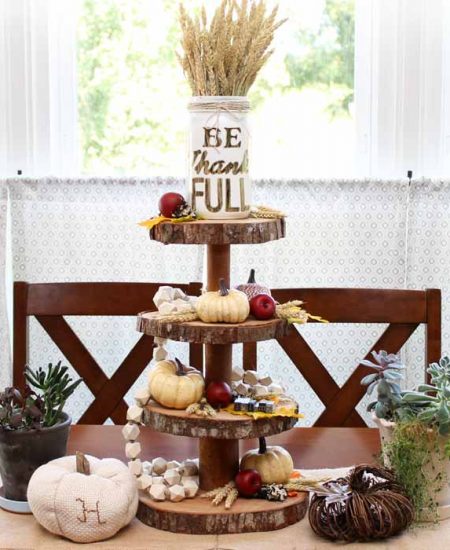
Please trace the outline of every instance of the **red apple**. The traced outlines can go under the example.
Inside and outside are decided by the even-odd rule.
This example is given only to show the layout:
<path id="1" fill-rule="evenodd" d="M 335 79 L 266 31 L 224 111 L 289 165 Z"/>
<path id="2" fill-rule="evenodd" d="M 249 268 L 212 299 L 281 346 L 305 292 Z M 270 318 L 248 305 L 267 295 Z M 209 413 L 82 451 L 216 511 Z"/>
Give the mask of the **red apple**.
<path id="1" fill-rule="evenodd" d="M 260 320 L 264 320 L 272 318 L 275 312 L 276 308 L 276 304 L 273 298 L 266 294 L 258 294 L 250 300 L 250 312 L 256 319 Z"/>
<path id="2" fill-rule="evenodd" d="M 240 495 L 246 497 L 250 497 L 256 495 L 260 490 L 262 486 L 262 480 L 260 475 L 258 471 L 254 469 L 246 469 L 241 471 L 236 475 L 235 480 L 236 487 Z"/>
<path id="3" fill-rule="evenodd" d="M 217 408 L 223 408 L 228 406 L 232 401 L 232 391 L 229 385 L 225 382 L 212 382 L 207 385 L 206 391 L 206 398 L 208 402 L 212 407 Z"/>
<path id="4" fill-rule="evenodd" d="M 185 204 L 185 200 L 183 196 L 178 193 L 170 192 L 164 194 L 159 201 L 159 209 L 162 216 L 169 218 L 171 218 L 176 209 Z"/>

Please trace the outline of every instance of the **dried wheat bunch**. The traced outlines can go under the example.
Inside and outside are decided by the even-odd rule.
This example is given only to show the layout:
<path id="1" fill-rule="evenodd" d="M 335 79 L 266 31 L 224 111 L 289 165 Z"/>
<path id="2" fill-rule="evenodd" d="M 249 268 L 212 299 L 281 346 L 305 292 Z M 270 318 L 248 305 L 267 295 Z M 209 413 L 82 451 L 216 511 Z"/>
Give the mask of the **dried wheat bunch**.
<path id="1" fill-rule="evenodd" d="M 182 34 L 181 41 L 183 52 L 178 58 L 194 95 L 199 96 L 246 96 L 259 71 L 273 52 L 270 48 L 276 29 L 287 20 L 277 21 L 278 5 L 269 14 L 264 0 L 255 1 L 241 0 L 240 4 L 234 0 L 223 0 L 209 23 L 203 6 L 200 14 L 192 18 L 185 9 L 180 3 L 179 18 Z"/>

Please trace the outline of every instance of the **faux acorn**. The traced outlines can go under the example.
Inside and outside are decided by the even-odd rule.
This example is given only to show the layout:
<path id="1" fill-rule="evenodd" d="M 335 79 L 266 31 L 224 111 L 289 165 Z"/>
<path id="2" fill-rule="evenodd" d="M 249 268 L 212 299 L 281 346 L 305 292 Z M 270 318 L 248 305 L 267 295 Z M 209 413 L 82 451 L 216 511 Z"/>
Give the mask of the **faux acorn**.
<path id="1" fill-rule="evenodd" d="M 247 283 L 239 285 L 235 288 L 238 290 L 245 293 L 249 301 L 254 297 L 260 294 L 266 294 L 271 296 L 271 292 L 269 288 L 262 284 L 257 283 L 255 279 L 255 269 L 251 268 L 249 278 Z"/>

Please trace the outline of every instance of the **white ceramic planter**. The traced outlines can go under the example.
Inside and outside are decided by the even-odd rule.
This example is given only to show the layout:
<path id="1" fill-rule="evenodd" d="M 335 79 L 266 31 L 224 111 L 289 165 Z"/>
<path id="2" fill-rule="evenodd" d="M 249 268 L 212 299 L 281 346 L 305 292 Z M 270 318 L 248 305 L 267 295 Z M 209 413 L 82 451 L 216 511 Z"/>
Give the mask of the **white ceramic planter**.
<path id="1" fill-rule="evenodd" d="M 431 453 L 431 460 L 424 468 L 424 472 L 427 477 L 433 478 L 440 473 L 443 475 L 446 482 L 441 491 L 434 495 L 434 499 L 438 505 L 438 520 L 450 518 L 450 460 L 443 461 L 441 457 L 446 443 L 448 439 L 440 436 L 439 447 L 440 445 L 440 457 L 436 456 L 436 453 Z M 392 440 L 395 423 L 378 418 L 373 414 L 373 420 L 379 429 L 383 456 L 386 466 L 390 466 L 384 451 L 384 445 L 389 444 Z M 435 520 L 425 513 L 419 518 L 424 521 Z"/>
<path id="2" fill-rule="evenodd" d="M 187 190 L 188 201 L 201 218 L 223 220 L 245 218 L 249 217 L 250 207 L 251 183 L 248 170 L 249 128 L 248 119 L 249 103 L 246 97 L 202 96 L 192 98 L 189 104 L 190 115 Z"/>

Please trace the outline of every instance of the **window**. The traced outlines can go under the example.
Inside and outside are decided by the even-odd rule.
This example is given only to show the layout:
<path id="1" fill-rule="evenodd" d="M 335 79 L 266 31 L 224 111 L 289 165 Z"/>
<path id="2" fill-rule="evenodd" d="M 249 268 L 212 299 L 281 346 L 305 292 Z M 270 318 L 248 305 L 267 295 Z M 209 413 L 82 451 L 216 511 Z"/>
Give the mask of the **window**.
<path id="1" fill-rule="evenodd" d="M 179 48 L 178 3 L 172 0 L 101 0 L 80 0 L 77 34 L 78 112 L 82 172 L 92 174 L 184 175 L 186 162 L 184 138 L 187 121 L 186 106 L 190 92 L 174 53 Z M 251 172 L 254 177 L 342 176 L 353 174 L 355 139 L 354 108 L 354 0 L 279 0 L 280 14 L 289 20 L 277 33 L 274 54 L 251 90 L 250 99 L 253 107 Z M 196 10 L 203 3 L 199 0 L 183 0 L 188 10 Z M 219 0 L 204 2 L 212 12 Z"/>

